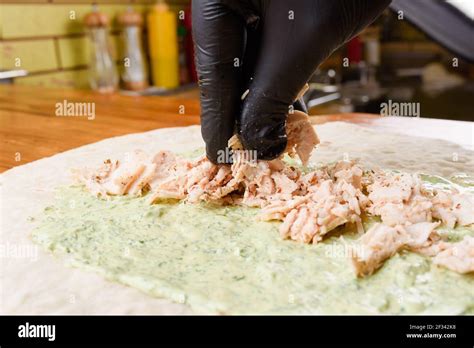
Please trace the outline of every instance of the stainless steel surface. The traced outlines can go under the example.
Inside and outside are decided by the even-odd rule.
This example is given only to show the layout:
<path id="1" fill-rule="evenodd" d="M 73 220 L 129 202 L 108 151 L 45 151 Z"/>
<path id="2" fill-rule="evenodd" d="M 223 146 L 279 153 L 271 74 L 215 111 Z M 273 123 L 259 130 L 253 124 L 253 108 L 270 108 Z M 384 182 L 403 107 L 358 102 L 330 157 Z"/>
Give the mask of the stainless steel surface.
<path id="1" fill-rule="evenodd" d="M 19 69 L 21 70 L 10 70 L 0 71 L 0 80 L 11 79 L 17 77 L 25 76 L 29 73 L 25 70 Z"/>

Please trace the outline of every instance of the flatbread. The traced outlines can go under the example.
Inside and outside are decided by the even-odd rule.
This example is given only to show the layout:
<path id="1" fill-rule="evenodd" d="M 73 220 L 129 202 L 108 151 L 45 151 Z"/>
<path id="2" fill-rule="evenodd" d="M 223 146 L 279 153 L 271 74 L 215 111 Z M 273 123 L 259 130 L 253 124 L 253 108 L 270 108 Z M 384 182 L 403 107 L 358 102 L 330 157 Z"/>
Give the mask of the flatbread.
<path id="1" fill-rule="evenodd" d="M 71 182 L 69 169 L 97 165 L 105 158 L 118 158 L 131 149 L 142 149 L 150 153 L 159 150 L 170 150 L 176 152 L 188 152 L 204 146 L 198 125 L 184 128 L 170 128 L 112 138 L 11 169 L 0 176 L 1 245 L 0 292 L 2 314 L 101 314 L 192 313 L 187 306 L 148 296 L 135 289 L 107 281 L 98 274 L 85 270 L 65 266 L 63 260 L 54 257 L 32 242 L 29 235 L 34 225 L 28 217 L 36 216 L 52 201 L 55 188 Z M 316 127 L 322 143 L 310 161 L 314 163 L 325 163 L 343 159 L 360 159 L 363 165 L 414 172 L 421 172 L 448 177 L 459 172 L 470 173 L 474 172 L 473 152 L 464 147 L 442 140 L 376 132 L 367 128 L 340 122 L 335 122 Z"/>

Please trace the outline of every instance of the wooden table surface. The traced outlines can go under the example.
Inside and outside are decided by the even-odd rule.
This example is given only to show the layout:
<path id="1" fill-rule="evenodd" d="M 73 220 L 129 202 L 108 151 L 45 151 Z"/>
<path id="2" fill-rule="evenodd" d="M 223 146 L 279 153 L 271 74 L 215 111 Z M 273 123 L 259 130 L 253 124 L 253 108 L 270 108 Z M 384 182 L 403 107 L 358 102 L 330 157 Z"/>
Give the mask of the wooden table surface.
<path id="1" fill-rule="evenodd" d="M 134 97 L 117 94 L 109 95 L 101 95 L 87 90 L 53 89 L 25 86 L 0 85 L 0 172 L 25 163 L 110 137 L 160 128 L 199 124 L 199 102 L 194 94 L 190 96 L 186 94 L 169 97 L 148 96 L 144 97 Z M 318 124 L 334 121 L 343 121 L 355 123 L 382 131 L 390 130 L 412 135 L 435 137 L 456 142 L 467 148 L 473 148 L 473 122 L 467 122 L 427 119 L 415 119 L 388 117 L 364 114 L 341 114 L 312 117 L 312 122 Z M 56 116 L 56 104 L 66 102 L 95 103 L 95 117 L 89 121 L 86 116 Z"/>

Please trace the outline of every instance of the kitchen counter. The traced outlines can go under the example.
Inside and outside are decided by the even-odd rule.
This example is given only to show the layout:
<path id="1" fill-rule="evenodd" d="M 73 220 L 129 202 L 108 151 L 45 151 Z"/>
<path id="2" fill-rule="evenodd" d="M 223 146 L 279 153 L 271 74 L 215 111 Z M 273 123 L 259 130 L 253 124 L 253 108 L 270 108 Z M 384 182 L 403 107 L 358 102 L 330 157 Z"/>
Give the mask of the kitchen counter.
<path id="1" fill-rule="evenodd" d="M 160 128 L 184 126 L 199 124 L 199 102 L 195 95 L 157 96 L 148 96 L 134 97 L 117 94 L 103 95 L 84 90 L 56 89 L 45 89 L 27 86 L 0 85 L 0 172 L 26 163 L 80 146 L 110 137 Z M 417 136 L 424 136 L 452 141 L 471 149 L 473 148 L 473 122 L 468 122 L 415 118 L 386 117 L 364 114 L 341 114 L 337 115 L 314 116 L 311 119 L 314 124 L 336 121 L 350 122 L 382 131 L 392 131 Z M 87 106 L 94 106 L 94 117 L 80 116 L 56 116 L 59 104 L 66 103 L 91 103 Z"/>
<path id="2" fill-rule="evenodd" d="M 0 85 L 0 132 L 1 136 L 0 157 L 0 172 L 16 166 L 106 138 L 137 132 L 144 132 L 152 129 L 199 124 L 199 102 L 196 98 L 180 97 L 134 97 L 117 94 L 109 95 L 103 95 L 85 90 L 57 89 L 42 89 L 38 87 L 6 85 Z M 56 116 L 57 103 L 63 104 L 65 100 L 70 103 L 94 103 L 95 111 L 95 117 L 89 120 L 87 116 Z"/>

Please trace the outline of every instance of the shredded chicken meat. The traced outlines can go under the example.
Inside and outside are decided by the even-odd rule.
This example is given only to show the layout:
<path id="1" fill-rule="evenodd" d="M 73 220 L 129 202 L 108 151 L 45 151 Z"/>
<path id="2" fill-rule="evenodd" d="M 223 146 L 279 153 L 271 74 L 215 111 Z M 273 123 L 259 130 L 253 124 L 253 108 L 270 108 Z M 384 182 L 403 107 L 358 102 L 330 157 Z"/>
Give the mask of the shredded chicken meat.
<path id="1" fill-rule="evenodd" d="M 191 203 L 200 202 L 241 205 L 261 208 L 259 219 L 266 221 L 274 220 L 281 221 L 280 233 L 283 238 L 305 243 L 317 243 L 323 240 L 329 232 L 344 224 L 353 223 L 361 235 L 351 254 L 352 262 L 357 276 L 368 276 L 381 267 L 386 260 L 401 250 L 408 250 L 433 257 L 433 263 L 460 273 L 474 272 L 474 237 L 467 237 L 456 243 L 450 243 L 442 240 L 435 229 L 441 224 L 450 227 L 470 225 L 474 223 L 473 198 L 471 194 L 454 191 L 444 191 L 426 188 L 418 175 L 379 171 L 365 171 L 355 162 L 342 161 L 305 173 L 301 170 L 287 165 L 280 159 L 269 161 L 253 161 L 246 158 L 244 150 L 234 150 L 233 165 L 214 165 L 204 156 L 192 161 L 183 159 L 168 151 L 161 151 L 151 157 L 140 151 L 129 152 L 123 161 L 106 161 L 99 169 L 79 171 L 78 178 L 94 195 L 105 197 L 112 195 L 148 195 L 151 204 L 163 200 L 184 200 Z M 381 221 L 365 232 L 362 223 L 363 216 L 377 216 Z"/>

